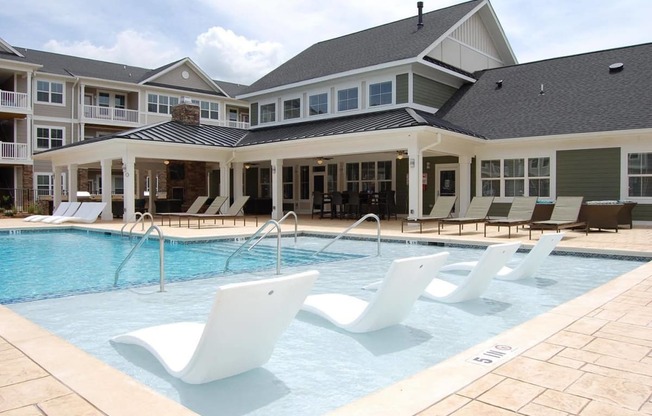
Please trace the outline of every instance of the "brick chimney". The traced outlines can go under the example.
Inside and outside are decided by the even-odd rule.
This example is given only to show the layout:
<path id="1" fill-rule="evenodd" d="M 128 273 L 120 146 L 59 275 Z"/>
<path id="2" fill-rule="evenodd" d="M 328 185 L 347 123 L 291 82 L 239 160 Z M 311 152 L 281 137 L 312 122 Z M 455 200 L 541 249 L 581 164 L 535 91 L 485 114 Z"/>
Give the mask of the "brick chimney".
<path id="1" fill-rule="evenodd" d="M 191 100 L 187 97 L 182 97 L 180 103 L 172 108 L 172 121 L 176 121 L 188 125 L 200 125 L 200 109 L 198 105 L 192 104 Z"/>

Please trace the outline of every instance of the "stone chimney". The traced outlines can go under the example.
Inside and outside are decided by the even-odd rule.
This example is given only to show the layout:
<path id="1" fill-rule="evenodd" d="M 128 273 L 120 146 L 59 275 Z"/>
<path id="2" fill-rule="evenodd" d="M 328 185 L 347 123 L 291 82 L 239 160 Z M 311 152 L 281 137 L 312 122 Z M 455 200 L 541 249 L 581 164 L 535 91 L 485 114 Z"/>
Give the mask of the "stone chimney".
<path id="1" fill-rule="evenodd" d="M 191 100 L 187 97 L 182 97 L 180 103 L 172 108 L 172 121 L 180 122 L 180 123 L 188 125 L 200 125 L 200 109 L 198 105 L 192 104 Z"/>

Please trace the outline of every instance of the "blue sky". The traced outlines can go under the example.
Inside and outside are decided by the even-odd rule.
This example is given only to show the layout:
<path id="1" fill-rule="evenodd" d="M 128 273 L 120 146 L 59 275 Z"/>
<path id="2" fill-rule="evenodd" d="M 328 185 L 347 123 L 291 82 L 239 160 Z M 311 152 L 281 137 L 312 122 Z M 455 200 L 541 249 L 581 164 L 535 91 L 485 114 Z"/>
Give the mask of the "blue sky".
<path id="1" fill-rule="evenodd" d="M 0 37 L 11 45 L 128 64 L 148 68 L 155 68 L 181 58 L 190 57 L 210 76 L 216 79 L 249 84 L 314 43 L 378 25 L 417 15 L 416 0 L 332 0 L 325 2 L 310 0 L 241 0 L 229 2 L 218 0 L 127 0 L 97 1 L 77 0 L 4 0 L 0 14 Z M 652 25 L 648 20 L 652 13 L 652 0 L 490 0 L 517 58 L 520 63 L 630 45 L 652 42 Z M 424 13 L 463 2 L 459 0 L 424 0 Z"/>

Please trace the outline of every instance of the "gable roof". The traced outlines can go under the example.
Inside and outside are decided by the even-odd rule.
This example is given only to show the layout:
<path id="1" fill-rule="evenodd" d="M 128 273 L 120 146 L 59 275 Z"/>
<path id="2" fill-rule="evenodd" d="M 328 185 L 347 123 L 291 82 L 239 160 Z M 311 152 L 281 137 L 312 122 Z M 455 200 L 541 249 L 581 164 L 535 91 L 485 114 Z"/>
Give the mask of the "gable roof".
<path id="1" fill-rule="evenodd" d="M 652 128 L 650 113 L 652 106 L 652 90 L 649 85 L 652 72 L 652 43 L 639 45 L 558 58 L 483 71 L 479 73 L 477 81 L 460 89 L 436 114 L 441 119 L 477 132 L 491 139 L 501 139 Z M 611 71 L 609 66 L 616 63 L 623 63 L 622 71 Z M 502 79 L 502 87 L 496 83 Z"/>
<path id="2" fill-rule="evenodd" d="M 408 59 L 413 59 L 430 47 L 434 41 L 442 36 L 484 0 L 472 0 L 468 2 L 422 14 L 424 26 L 418 30 L 416 16 L 372 28 L 315 44 L 272 71 L 251 85 L 243 94 L 266 90 L 272 88 L 371 66 Z"/>

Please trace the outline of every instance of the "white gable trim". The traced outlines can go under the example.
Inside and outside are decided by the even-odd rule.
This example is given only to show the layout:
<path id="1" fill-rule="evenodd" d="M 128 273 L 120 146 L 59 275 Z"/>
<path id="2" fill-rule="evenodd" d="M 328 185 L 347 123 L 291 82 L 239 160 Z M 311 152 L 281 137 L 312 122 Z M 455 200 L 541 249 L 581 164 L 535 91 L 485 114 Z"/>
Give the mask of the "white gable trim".
<path id="1" fill-rule="evenodd" d="M 162 75 L 166 74 L 184 65 L 190 66 L 196 74 L 200 76 L 206 83 L 212 86 L 214 90 L 222 94 L 226 97 L 232 98 L 222 89 L 198 66 L 189 58 L 186 57 L 165 69 L 146 79 L 143 80 L 138 84 L 143 85 L 149 82 L 153 82 Z"/>
<path id="2" fill-rule="evenodd" d="M 0 50 L 4 50 L 4 51 L 15 55 L 19 57 L 24 58 L 25 57 L 5 41 L 1 38 L 0 39 Z"/>

